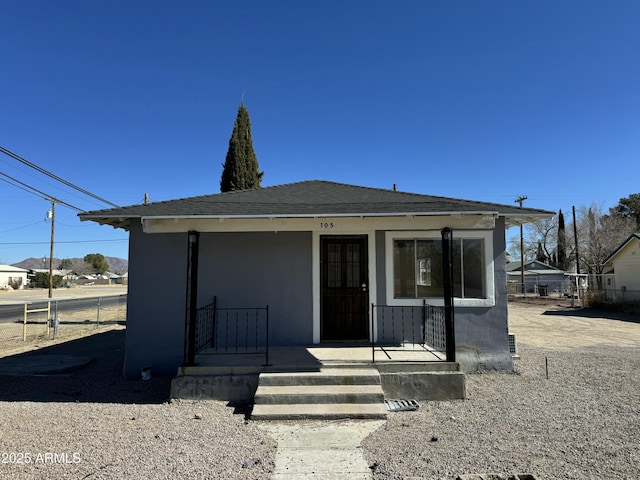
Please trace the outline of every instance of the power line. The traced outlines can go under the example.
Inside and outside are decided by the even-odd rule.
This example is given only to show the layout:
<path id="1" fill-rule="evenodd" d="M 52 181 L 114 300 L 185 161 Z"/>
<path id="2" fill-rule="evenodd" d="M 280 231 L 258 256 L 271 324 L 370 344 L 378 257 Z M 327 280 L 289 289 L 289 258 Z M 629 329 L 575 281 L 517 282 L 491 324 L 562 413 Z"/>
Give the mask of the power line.
<path id="1" fill-rule="evenodd" d="M 46 200 L 55 202 L 72 209 L 80 213 L 85 211 L 66 202 L 62 201 L 35 188 L 5 173 L 0 172 L 0 176 L 1 175 L 11 180 L 13 183 L 1 178 L 0 179 L 1 180 L 25 191 L 41 197 Z"/>
<path id="2" fill-rule="evenodd" d="M 65 241 L 56 241 L 56 244 L 70 244 L 93 243 L 106 243 L 121 242 L 128 241 L 128 239 L 106 239 L 104 240 L 87 240 Z M 0 245 L 10 246 L 17 245 L 38 245 L 47 244 L 51 243 L 47 241 L 46 242 L 0 242 Z"/>
<path id="3" fill-rule="evenodd" d="M 38 166 L 14 153 L 1 146 L 0 147 L 0 152 L 1 152 L 30 167 L 41 173 L 70 187 L 84 194 L 109 205 L 113 207 L 119 207 L 119 205 L 115 204 L 84 189 L 48 171 L 43 168 Z"/>
<path id="4" fill-rule="evenodd" d="M 13 228 L 8 230 L 0 231 L 0 234 L 2 234 L 14 231 L 25 228 L 42 223 L 44 223 L 44 221 L 42 220 L 37 222 L 25 225 L 18 227 Z"/>

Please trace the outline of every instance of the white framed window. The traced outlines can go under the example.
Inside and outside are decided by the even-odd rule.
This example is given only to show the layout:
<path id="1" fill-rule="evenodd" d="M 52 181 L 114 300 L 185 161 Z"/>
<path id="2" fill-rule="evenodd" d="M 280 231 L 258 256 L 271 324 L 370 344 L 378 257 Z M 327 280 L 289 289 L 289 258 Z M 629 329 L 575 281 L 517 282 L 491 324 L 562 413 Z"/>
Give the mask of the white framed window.
<path id="1" fill-rule="evenodd" d="M 405 232 L 386 232 L 385 250 L 386 278 L 386 299 L 388 305 L 420 305 L 425 298 L 432 305 L 443 304 L 443 276 L 441 231 Z M 493 260 L 492 231 L 457 231 L 453 230 L 453 264 L 454 306 L 495 306 Z"/>

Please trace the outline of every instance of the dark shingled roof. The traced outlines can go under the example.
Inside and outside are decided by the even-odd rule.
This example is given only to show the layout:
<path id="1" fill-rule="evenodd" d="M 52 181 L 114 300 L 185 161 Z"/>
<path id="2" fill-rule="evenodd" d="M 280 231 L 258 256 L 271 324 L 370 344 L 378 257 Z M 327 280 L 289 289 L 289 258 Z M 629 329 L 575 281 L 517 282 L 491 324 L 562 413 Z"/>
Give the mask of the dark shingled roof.
<path id="1" fill-rule="evenodd" d="M 251 190 L 236 191 L 146 204 L 92 211 L 79 214 L 81 220 L 90 220 L 127 229 L 130 218 L 193 217 L 219 217 L 232 218 L 271 217 L 356 216 L 378 216 L 412 214 L 484 213 L 516 218 L 547 217 L 555 213 L 542 210 L 490 203 L 364 187 L 324 181 L 305 181 Z"/>

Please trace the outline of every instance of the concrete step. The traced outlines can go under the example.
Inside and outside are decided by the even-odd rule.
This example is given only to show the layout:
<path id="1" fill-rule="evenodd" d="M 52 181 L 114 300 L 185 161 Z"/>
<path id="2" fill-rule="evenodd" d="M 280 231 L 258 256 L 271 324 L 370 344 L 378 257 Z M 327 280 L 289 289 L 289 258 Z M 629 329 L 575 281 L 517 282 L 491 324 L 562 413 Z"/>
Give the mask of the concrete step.
<path id="1" fill-rule="evenodd" d="M 275 372 L 263 372 L 260 376 L 260 385 L 265 386 L 308 385 L 371 385 L 380 384 L 380 375 L 377 369 L 373 368 L 323 368 L 319 371 Z"/>
<path id="2" fill-rule="evenodd" d="M 377 369 L 381 374 L 388 373 L 400 373 L 419 372 L 423 373 L 438 372 L 460 372 L 460 365 L 456 362 L 432 362 L 428 363 L 420 362 L 378 362 L 376 365 Z"/>
<path id="3" fill-rule="evenodd" d="M 203 366 L 197 365 L 199 366 L 180 366 L 177 372 L 177 376 L 200 376 L 223 375 L 246 375 L 253 374 L 257 375 L 262 371 L 262 367 L 258 366 L 209 366 L 205 365 Z"/>
<path id="4" fill-rule="evenodd" d="M 380 384 L 368 385 L 302 385 L 266 386 L 260 384 L 254 398 L 254 404 L 308 404 L 312 403 L 319 404 L 367 404 L 384 402 L 384 394 Z"/>
<path id="5" fill-rule="evenodd" d="M 349 418 L 354 419 L 386 419 L 387 415 L 387 411 L 384 403 L 366 404 L 297 404 L 281 405 L 259 404 L 254 406 L 251 416 L 252 420 L 299 420 L 303 419 L 334 420 Z"/>
<path id="6" fill-rule="evenodd" d="M 371 367 L 349 368 L 333 368 L 329 367 L 310 372 L 267 372 L 260 374 L 258 386 L 254 399 L 253 419 L 260 420 L 305 419 L 386 418 L 386 410 L 379 371 Z"/>

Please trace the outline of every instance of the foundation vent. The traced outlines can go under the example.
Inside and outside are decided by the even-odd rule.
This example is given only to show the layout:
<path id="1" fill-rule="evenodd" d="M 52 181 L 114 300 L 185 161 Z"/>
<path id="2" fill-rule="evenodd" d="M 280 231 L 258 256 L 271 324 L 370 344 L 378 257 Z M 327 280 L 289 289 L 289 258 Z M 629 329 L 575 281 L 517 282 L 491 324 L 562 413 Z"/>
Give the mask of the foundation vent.
<path id="1" fill-rule="evenodd" d="M 508 333 L 509 350 L 513 358 L 519 358 L 519 354 L 518 352 L 516 334 L 512 333 Z"/>

